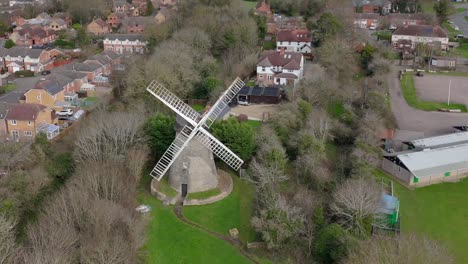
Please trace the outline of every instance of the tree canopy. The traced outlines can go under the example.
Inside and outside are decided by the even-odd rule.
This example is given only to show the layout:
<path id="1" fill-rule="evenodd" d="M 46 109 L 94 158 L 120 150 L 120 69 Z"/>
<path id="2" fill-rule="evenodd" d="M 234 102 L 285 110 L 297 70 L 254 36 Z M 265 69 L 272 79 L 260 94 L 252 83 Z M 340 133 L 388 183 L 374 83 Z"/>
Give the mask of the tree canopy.
<path id="1" fill-rule="evenodd" d="M 222 142 L 235 153 L 240 156 L 241 159 L 246 160 L 250 159 L 256 147 L 254 135 L 254 129 L 245 122 L 240 122 L 234 118 L 229 119 L 225 120 L 214 123 L 212 127 L 212 133 Z"/>

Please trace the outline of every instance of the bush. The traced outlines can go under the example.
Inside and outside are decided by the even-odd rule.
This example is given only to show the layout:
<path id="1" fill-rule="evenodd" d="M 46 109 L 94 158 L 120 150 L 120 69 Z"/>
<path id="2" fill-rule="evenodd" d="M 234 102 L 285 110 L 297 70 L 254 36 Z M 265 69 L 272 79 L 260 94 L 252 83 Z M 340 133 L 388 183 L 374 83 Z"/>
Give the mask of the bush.
<path id="1" fill-rule="evenodd" d="M 27 70 L 23 70 L 19 71 L 16 71 L 15 73 L 15 77 L 33 77 L 35 75 L 34 72 Z"/>
<path id="2" fill-rule="evenodd" d="M 352 246 L 352 239 L 346 230 L 343 229 L 340 225 L 336 224 L 331 224 L 321 229 L 315 241 L 314 248 L 315 256 L 319 262 L 324 263 L 338 263 L 346 257 L 348 253 Z"/>
<path id="3" fill-rule="evenodd" d="M 215 136 L 242 159 L 245 160 L 249 159 L 253 154 L 256 147 L 254 135 L 254 129 L 249 125 L 245 122 L 240 122 L 234 118 L 231 118 L 226 120 L 220 121 L 213 124 L 212 131 L 213 135 Z"/>
<path id="4" fill-rule="evenodd" d="M 8 48 L 7 49 L 11 48 L 15 46 L 15 43 L 10 39 L 6 40 L 6 41 L 4 45 L 4 48 Z"/>
<path id="5" fill-rule="evenodd" d="M 47 168 L 48 174 L 61 182 L 64 182 L 67 178 L 71 176 L 74 171 L 74 164 L 73 159 L 71 153 L 66 153 L 62 154 L 59 154 L 54 156 L 49 164 Z"/>
<path id="6" fill-rule="evenodd" d="M 175 118 L 161 114 L 157 114 L 156 116 L 152 117 L 148 120 L 144 126 L 145 133 L 149 138 L 148 142 L 153 158 L 157 159 L 163 155 L 166 150 L 175 138 L 175 128 L 174 130 Z"/>

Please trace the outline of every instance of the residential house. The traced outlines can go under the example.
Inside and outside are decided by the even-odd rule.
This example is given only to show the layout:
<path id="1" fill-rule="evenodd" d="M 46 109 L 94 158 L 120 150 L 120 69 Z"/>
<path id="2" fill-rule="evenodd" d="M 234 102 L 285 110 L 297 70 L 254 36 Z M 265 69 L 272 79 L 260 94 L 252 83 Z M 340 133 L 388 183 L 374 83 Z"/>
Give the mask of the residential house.
<path id="1" fill-rule="evenodd" d="M 388 0 L 363 0 L 361 4 L 360 5 L 361 10 L 362 8 L 362 13 L 374 13 L 387 14 L 391 12 L 392 8 L 392 4 L 393 3 Z"/>
<path id="2" fill-rule="evenodd" d="M 53 125 L 56 121 L 56 116 L 52 109 L 40 104 L 29 104 L 16 104 L 11 106 L 6 115 L 7 130 L 9 135 L 9 139 L 16 142 L 21 141 L 28 141 L 33 140 L 40 131 L 45 127 L 52 125 L 50 131 L 58 133 L 58 127 Z M 51 129 L 55 126 L 55 130 Z"/>
<path id="3" fill-rule="evenodd" d="M 109 34 L 105 36 L 103 43 L 105 51 L 109 50 L 121 54 L 142 54 L 146 52 L 147 41 L 144 40 L 142 35 L 138 34 Z"/>
<path id="4" fill-rule="evenodd" d="M 128 16 L 127 15 L 123 13 L 119 13 L 113 12 L 115 13 L 111 13 L 107 18 L 107 23 L 110 27 L 115 28 L 119 27 L 124 19 Z"/>
<path id="5" fill-rule="evenodd" d="M 303 77 L 304 56 L 298 52 L 285 52 L 284 50 L 276 51 L 268 51 L 263 52 L 257 65 L 257 84 L 262 86 L 281 85 L 296 85 Z"/>
<path id="6" fill-rule="evenodd" d="M 107 56 L 111 61 L 111 65 L 113 69 L 116 65 L 120 65 L 122 63 L 121 60 L 122 55 L 110 50 L 106 50 L 101 53 L 101 55 Z"/>
<path id="7" fill-rule="evenodd" d="M 405 45 L 410 42 L 411 48 L 415 49 L 417 44 L 419 43 L 431 45 L 440 45 L 441 50 L 447 50 L 449 40 L 447 32 L 439 26 L 423 25 L 406 25 L 400 27 L 392 33 L 392 45 L 395 49 L 399 49 L 403 48 L 403 42 Z"/>
<path id="8" fill-rule="evenodd" d="M 113 2 L 113 12 L 118 13 L 124 14 L 128 14 L 130 11 L 130 7 L 131 9 L 132 5 L 125 1 L 122 1 L 118 0 Z"/>
<path id="9" fill-rule="evenodd" d="M 125 33 L 143 33 L 146 25 L 150 22 L 150 18 L 146 17 L 126 17 L 122 22 L 122 31 Z"/>
<path id="10" fill-rule="evenodd" d="M 55 31 L 59 31 L 67 29 L 68 25 L 66 21 L 60 18 L 55 18 L 57 19 L 52 19 L 48 25 L 47 24 L 47 29 Z"/>
<path id="11" fill-rule="evenodd" d="M 105 21 L 100 18 L 96 19 L 94 19 L 88 24 L 86 28 L 88 33 L 95 35 L 102 35 L 110 33 L 111 29 L 111 26 L 106 23 Z"/>
<path id="12" fill-rule="evenodd" d="M 53 61 L 48 51 L 40 49 L 33 49 L 17 46 L 15 46 L 9 49 L 0 48 L 0 55 L 2 56 L 3 68 L 8 69 L 8 72 L 12 73 L 21 70 L 29 70 L 35 72 L 39 72 L 45 70 L 53 68 Z"/>
<path id="13" fill-rule="evenodd" d="M 354 21 L 354 25 L 357 27 L 364 29 L 371 27 L 375 27 L 376 28 L 380 26 L 381 19 L 382 19 L 380 15 L 375 13 L 356 13 L 355 16 Z"/>
<path id="14" fill-rule="evenodd" d="M 44 105 L 50 108 L 58 111 L 66 107 L 72 107 L 78 98 L 77 92 L 79 91 L 84 84 L 88 84 L 87 75 L 84 73 L 63 70 L 55 72 L 45 78 L 37 82 L 33 89 L 31 89 L 24 94 L 25 98 L 24 102 Z"/>
<path id="15" fill-rule="evenodd" d="M 10 107 L 10 105 L 6 103 L 2 102 L 0 102 L 0 142 L 4 141 L 7 139 L 8 135 L 7 127 L 5 117 L 6 119 L 6 114 L 7 114 Z"/>
<path id="16" fill-rule="evenodd" d="M 84 63 L 88 63 L 99 65 L 102 69 L 102 75 L 103 75 L 107 76 L 111 74 L 112 68 L 112 60 L 109 56 L 101 54 L 97 54 L 88 58 Z"/>
<path id="17" fill-rule="evenodd" d="M 41 27 L 43 26 L 37 26 L 25 25 L 19 29 L 15 29 L 12 34 L 8 37 L 13 41 L 14 41 L 17 46 L 42 46 L 49 43 L 53 43 L 56 39 L 57 35 L 54 31 L 50 30 L 46 30 Z"/>
<path id="18" fill-rule="evenodd" d="M 82 73 L 85 73 L 89 82 L 93 82 L 93 81 L 97 76 L 101 76 L 103 73 L 103 69 L 99 64 L 89 63 L 82 63 L 74 62 L 63 66 L 63 69 L 70 71 L 74 71 Z"/>
<path id="19" fill-rule="evenodd" d="M 53 15 L 52 19 L 59 19 L 59 18 L 65 21 L 68 27 L 71 27 L 72 25 L 72 20 L 71 18 L 67 13 L 63 12 L 58 12 Z"/>
<path id="20" fill-rule="evenodd" d="M 264 0 L 260 2 L 259 2 L 256 7 L 254 12 L 255 14 L 263 16 L 268 17 L 272 16 L 273 13 L 272 12 L 269 4 Z"/>
<path id="21" fill-rule="evenodd" d="M 140 16 L 146 15 L 145 14 L 147 10 L 147 1 L 145 0 L 133 0 L 132 3 L 132 5 L 134 5 L 135 9 L 138 9 L 139 13 L 140 14 L 135 16 Z M 132 15 L 134 16 L 136 15 Z"/>
<path id="22" fill-rule="evenodd" d="M 269 16 L 268 18 L 267 16 L 266 26 L 267 24 L 267 34 L 271 36 L 274 36 L 276 34 L 277 30 L 277 24 L 273 16 Z"/>
<path id="23" fill-rule="evenodd" d="M 372 26 L 379 28 L 379 27 L 394 28 L 405 25 L 424 25 L 430 23 L 430 17 L 426 14 L 419 13 L 415 14 L 401 13 L 392 13 L 384 16 L 374 13 L 355 13 L 354 24 L 360 28 L 368 28 Z"/>
<path id="24" fill-rule="evenodd" d="M 290 52 L 300 52 L 304 54 L 312 54 L 312 39 L 311 32 L 306 29 L 290 29 L 288 30 L 282 30 L 277 33 L 276 44 L 278 50 L 282 50 Z"/>

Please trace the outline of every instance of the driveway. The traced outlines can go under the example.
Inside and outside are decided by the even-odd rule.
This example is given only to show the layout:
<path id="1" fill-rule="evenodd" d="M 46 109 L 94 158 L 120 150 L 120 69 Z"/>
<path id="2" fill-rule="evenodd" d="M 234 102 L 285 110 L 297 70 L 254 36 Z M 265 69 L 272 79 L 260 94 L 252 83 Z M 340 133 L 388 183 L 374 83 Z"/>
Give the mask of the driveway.
<path id="1" fill-rule="evenodd" d="M 463 18 L 466 16 L 468 16 L 468 3 L 465 3 L 461 4 L 454 4 L 455 8 L 461 8 L 463 7 L 467 9 L 467 11 L 466 11 L 452 15 L 449 17 L 450 21 L 453 21 L 455 25 L 459 27 L 459 31 L 460 31 L 466 36 L 468 36 L 468 21 L 467 21 Z"/>
<path id="2" fill-rule="evenodd" d="M 14 103 L 18 103 L 19 99 L 23 96 L 25 92 L 34 87 L 35 83 L 41 78 L 39 75 L 38 77 L 18 78 L 15 79 L 16 89 L 12 91 L 1 96 L 0 97 L 0 102 Z"/>
<path id="3" fill-rule="evenodd" d="M 425 136 L 430 136 L 453 132 L 454 131 L 453 126 L 468 124 L 468 113 L 455 113 L 433 112 L 424 111 L 413 108 L 408 105 L 402 94 L 399 81 L 396 67 L 393 66 L 388 76 L 388 81 L 391 104 L 391 108 L 398 125 L 399 129 L 418 132 L 423 132 Z"/>

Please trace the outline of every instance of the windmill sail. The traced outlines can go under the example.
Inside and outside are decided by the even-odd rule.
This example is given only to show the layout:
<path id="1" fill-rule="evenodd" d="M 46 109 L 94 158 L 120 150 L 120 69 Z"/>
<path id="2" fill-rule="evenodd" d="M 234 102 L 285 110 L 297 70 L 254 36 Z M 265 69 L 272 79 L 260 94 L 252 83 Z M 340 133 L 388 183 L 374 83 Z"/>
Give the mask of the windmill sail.
<path id="1" fill-rule="evenodd" d="M 174 140 L 153 169 L 150 174 L 151 176 L 155 178 L 159 181 L 165 174 L 170 167 L 174 162 L 191 139 L 194 137 L 195 133 L 193 133 L 193 128 L 189 126 L 184 126 L 184 127 Z"/>
<path id="2" fill-rule="evenodd" d="M 241 166 L 243 164 L 243 160 L 240 158 L 233 152 L 212 135 L 207 131 L 201 127 L 200 128 L 195 136 L 196 139 L 209 149 L 217 156 L 232 168 L 237 171 Z"/>
<path id="3" fill-rule="evenodd" d="M 158 82 L 152 81 L 150 85 L 147 87 L 147 91 L 148 91 L 165 104 L 175 112 L 186 120 L 195 127 L 199 120 L 200 114 L 195 110 L 184 102 Z"/>
<path id="4" fill-rule="evenodd" d="M 209 128 L 216 120 L 223 110 L 231 101 L 244 86 L 245 84 L 240 78 L 236 78 L 236 79 L 229 87 L 221 96 L 209 111 L 208 114 L 207 112 L 201 122 L 207 127 Z"/>

